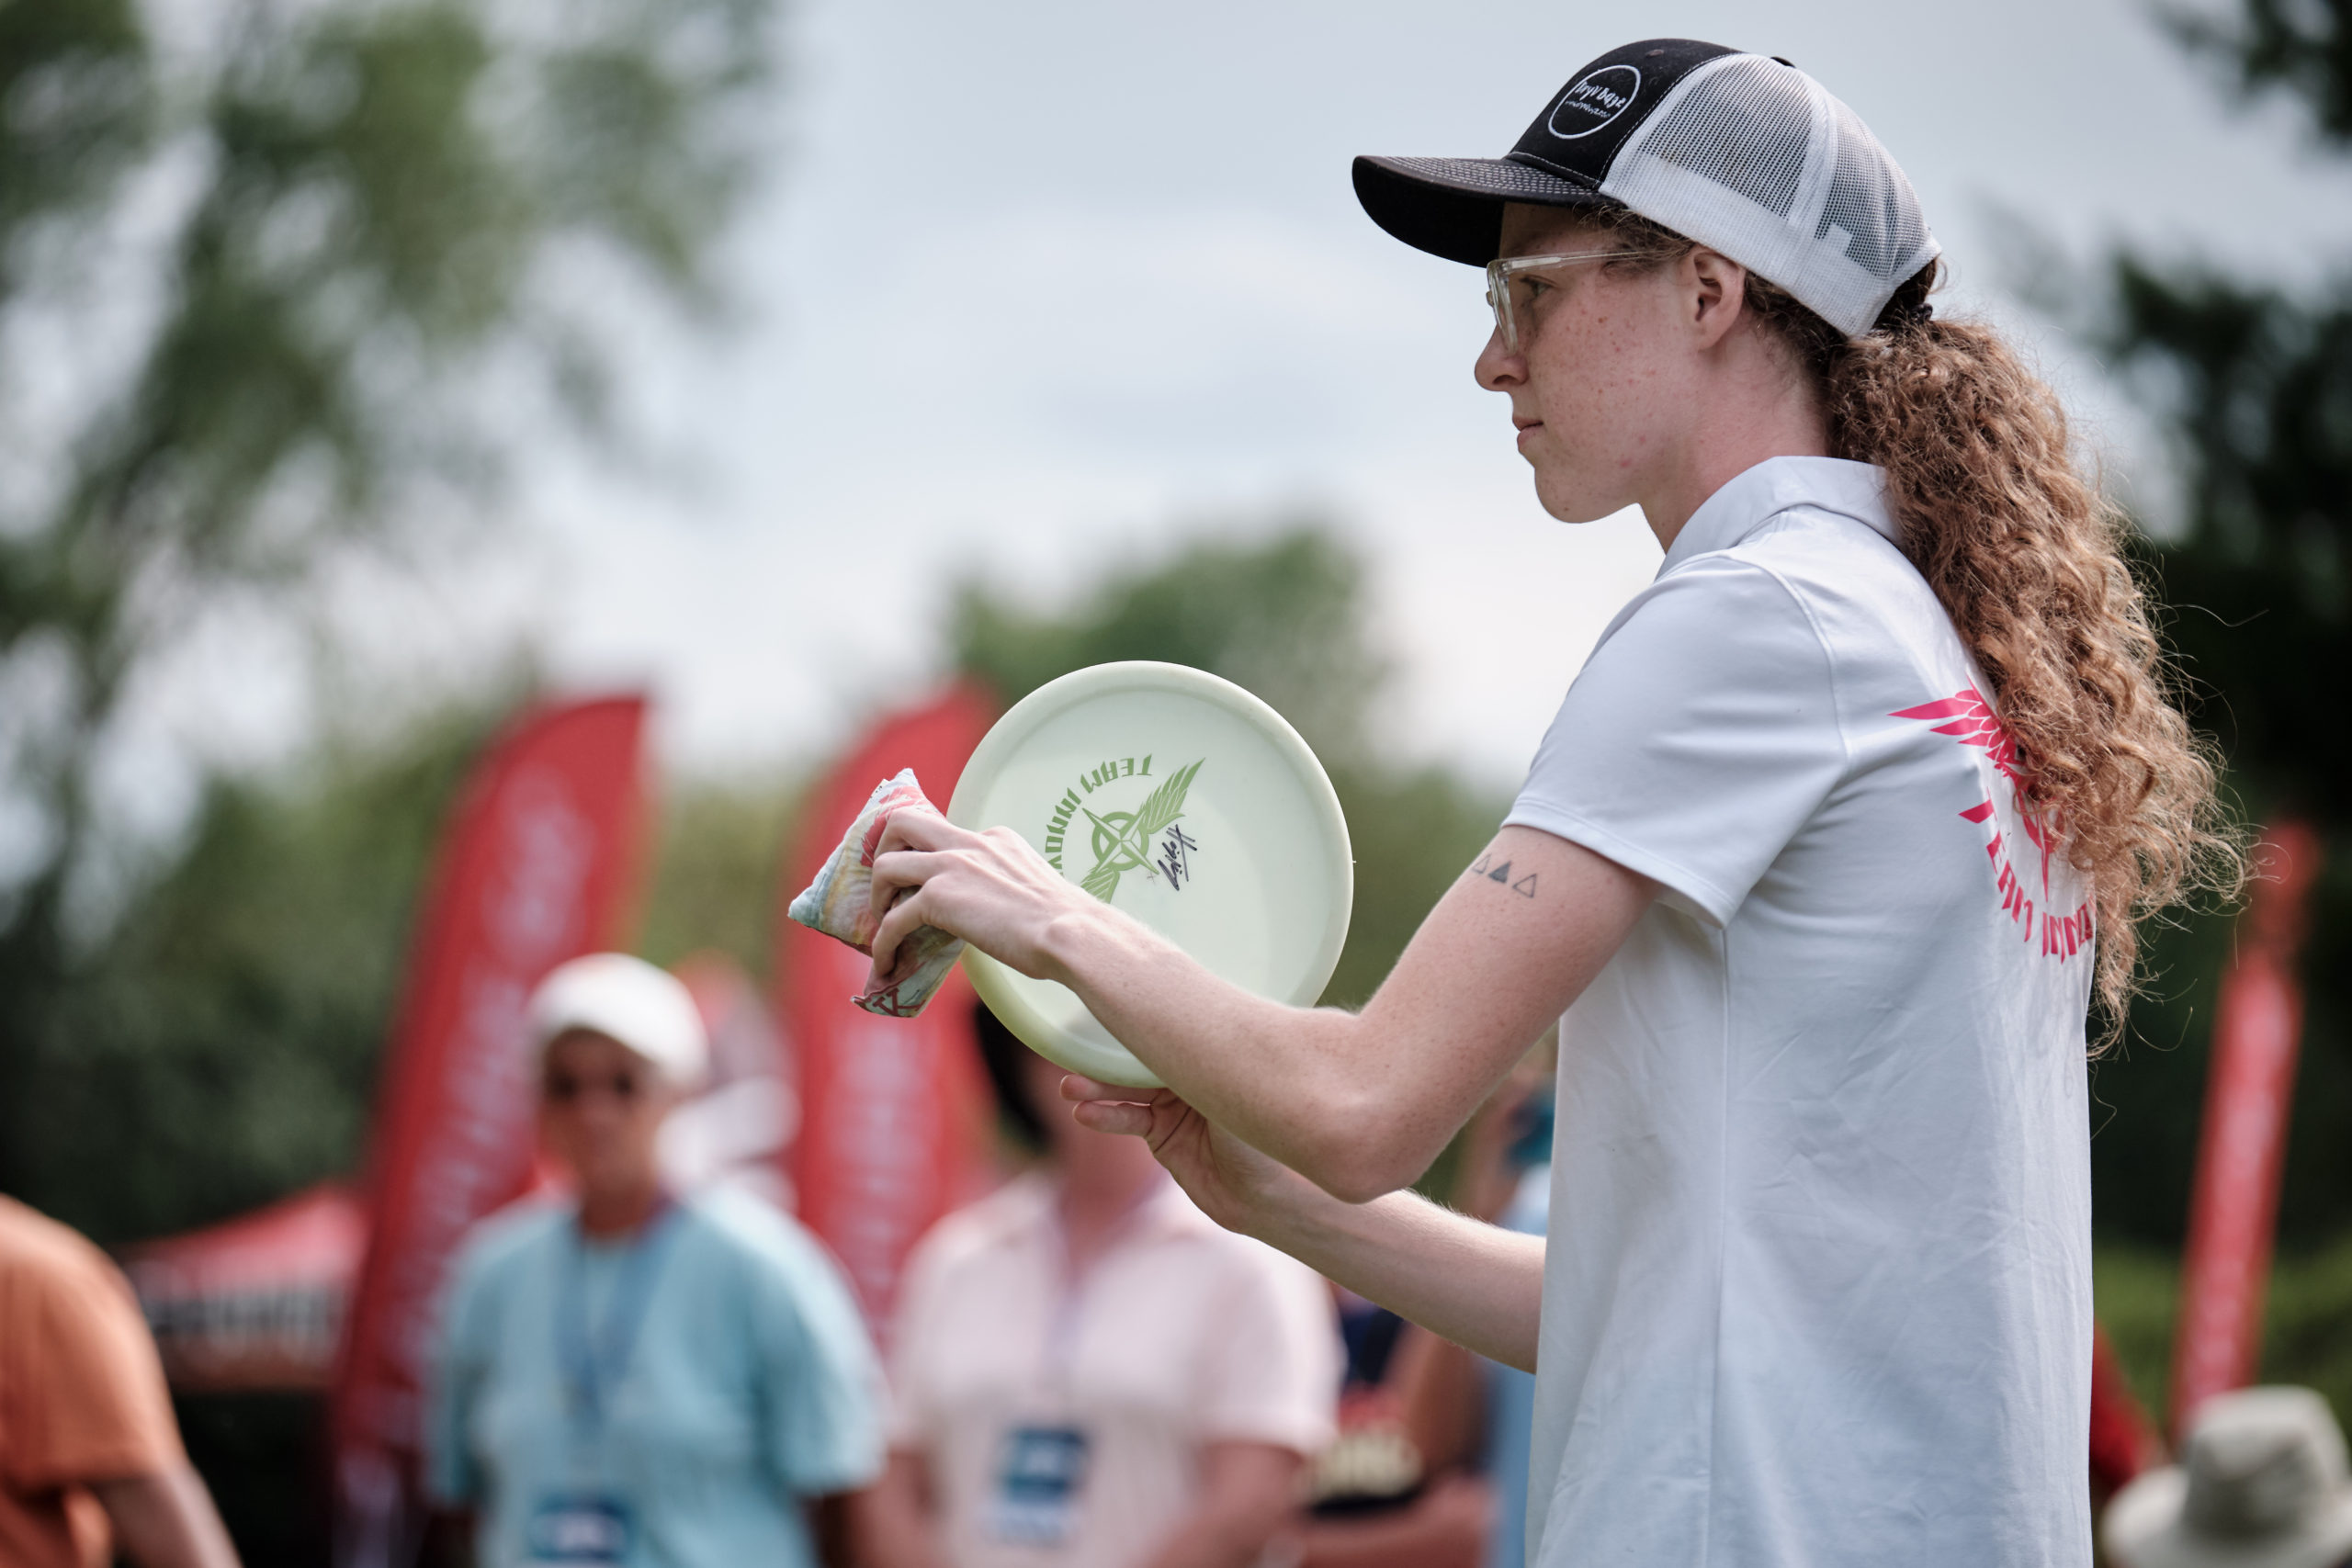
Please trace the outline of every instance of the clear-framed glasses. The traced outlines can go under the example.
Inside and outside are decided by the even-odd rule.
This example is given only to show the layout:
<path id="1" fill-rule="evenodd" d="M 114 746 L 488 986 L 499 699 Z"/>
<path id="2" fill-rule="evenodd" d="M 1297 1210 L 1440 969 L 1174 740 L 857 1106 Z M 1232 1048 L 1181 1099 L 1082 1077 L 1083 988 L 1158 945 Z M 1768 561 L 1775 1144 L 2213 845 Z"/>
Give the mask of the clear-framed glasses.
<path id="1" fill-rule="evenodd" d="M 1553 285 L 1536 275 L 1566 265 L 1637 257 L 1644 253 L 1620 249 L 1594 252 L 1499 257 L 1487 264 L 1487 299 L 1494 311 L 1496 326 L 1507 351 L 1515 354 L 1521 352 L 1519 323 L 1531 318 L 1536 299 Z"/>

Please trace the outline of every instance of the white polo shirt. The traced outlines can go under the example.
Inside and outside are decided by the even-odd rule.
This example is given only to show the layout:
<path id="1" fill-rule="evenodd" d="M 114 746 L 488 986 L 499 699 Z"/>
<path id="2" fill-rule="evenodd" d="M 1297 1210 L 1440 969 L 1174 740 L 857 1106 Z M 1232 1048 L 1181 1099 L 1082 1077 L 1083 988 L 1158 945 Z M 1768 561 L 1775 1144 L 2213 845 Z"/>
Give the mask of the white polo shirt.
<path id="1" fill-rule="evenodd" d="M 1556 1565 L 2087 1565 L 2092 1550 L 2085 1472 L 2092 1325 L 2085 1021 L 2092 962 L 2086 882 L 2018 808 L 2014 751 L 1982 694 L 1985 683 L 1926 583 L 1894 547 L 1877 468 L 1832 459 L 1778 457 L 1740 474 L 1692 515 L 1650 585 L 1612 622 L 1568 693 L 1508 820 L 1566 837 L 1659 882 L 1666 891 L 1565 1019 L 1530 1495 L 1532 1562 Z"/>
<path id="2" fill-rule="evenodd" d="M 1217 1228 L 1172 1182 L 1162 1182 L 1082 1279 L 1069 1279 L 1051 1185 L 1034 1174 L 940 1222 L 911 1258 L 891 1350 L 892 1448 L 925 1458 L 953 1568 L 1123 1568 L 1149 1561 L 1196 1505 L 1201 1448 L 1216 1441 L 1252 1440 L 1314 1455 L 1330 1439 L 1343 1362 L 1332 1297 L 1320 1276 L 1261 1243 Z"/>

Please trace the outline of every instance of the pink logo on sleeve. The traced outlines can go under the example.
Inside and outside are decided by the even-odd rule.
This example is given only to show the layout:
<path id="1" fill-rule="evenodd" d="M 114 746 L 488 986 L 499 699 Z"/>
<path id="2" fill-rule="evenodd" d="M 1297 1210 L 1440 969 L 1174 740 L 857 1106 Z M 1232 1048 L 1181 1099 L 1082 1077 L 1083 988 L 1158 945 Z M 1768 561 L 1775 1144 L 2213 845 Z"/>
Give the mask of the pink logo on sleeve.
<path id="1" fill-rule="evenodd" d="M 1958 814 L 1969 822 L 1992 828 L 1985 852 L 1995 869 L 1996 891 L 2011 920 L 2022 927 L 2021 937 L 2030 943 L 2039 934 L 2041 953 L 2064 961 L 2092 943 L 2092 906 L 2087 899 L 2070 915 L 2037 908 L 2016 871 L 2001 818 L 2006 816 L 2039 853 L 2041 891 L 2045 907 L 2049 899 L 2052 866 L 2060 836 L 2057 824 L 2031 808 L 2026 799 L 2027 784 L 2018 748 L 1982 693 L 1972 685 L 1951 696 L 1894 712 L 1891 716 L 1933 723 L 1934 733 L 1950 736 L 1959 744 L 1982 750 L 1994 770 L 2010 784 L 2010 809 L 2005 815 L 1993 795 Z"/>

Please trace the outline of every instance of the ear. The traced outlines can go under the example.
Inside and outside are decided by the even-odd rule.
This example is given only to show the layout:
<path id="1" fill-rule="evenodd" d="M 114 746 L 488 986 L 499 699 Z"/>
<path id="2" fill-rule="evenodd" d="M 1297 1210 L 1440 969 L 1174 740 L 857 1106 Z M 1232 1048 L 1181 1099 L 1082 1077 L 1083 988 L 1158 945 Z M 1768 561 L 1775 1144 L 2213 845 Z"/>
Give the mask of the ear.
<path id="1" fill-rule="evenodd" d="M 1694 248 L 1683 257 L 1682 266 L 1687 323 L 1694 333 L 1696 346 L 1704 351 L 1719 344 L 1740 317 L 1744 307 L 1746 268 L 1721 254 L 1702 246 Z"/>

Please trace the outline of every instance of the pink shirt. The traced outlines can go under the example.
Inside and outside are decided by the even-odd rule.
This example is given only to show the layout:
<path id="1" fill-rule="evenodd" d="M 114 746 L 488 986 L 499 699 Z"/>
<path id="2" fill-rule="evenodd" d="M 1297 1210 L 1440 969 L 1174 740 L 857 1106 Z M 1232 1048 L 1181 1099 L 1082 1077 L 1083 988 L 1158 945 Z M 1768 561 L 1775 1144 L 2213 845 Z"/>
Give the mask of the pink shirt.
<path id="1" fill-rule="evenodd" d="M 1192 1508 L 1199 1449 L 1225 1439 L 1264 1442 L 1312 1455 L 1329 1440 L 1342 1359 L 1329 1289 L 1312 1270 L 1259 1243 L 1217 1228 L 1170 1182 L 1158 1188 L 1083 1280 L 1066 1289 L 1063 1246 L 1047 1180 L 1028 1175 L 934 1226 L 912 1257 L 893 1342 L 893 1448 L 924 1457 L 941 1508 L 948 1555 L 957 1568 L 1035 1568 L 1051 1563 L 1117 1568 L 1147 1560 Z M 1007 1541 L 994 1523 L 1012 1434 L 1040 1428 L 1083 1433 L 1086 1459 L 1058 1545 Z"/>

